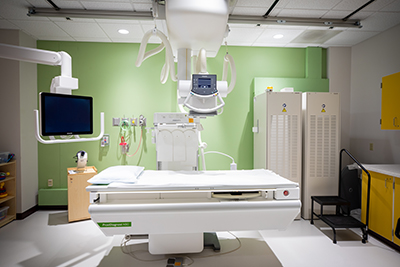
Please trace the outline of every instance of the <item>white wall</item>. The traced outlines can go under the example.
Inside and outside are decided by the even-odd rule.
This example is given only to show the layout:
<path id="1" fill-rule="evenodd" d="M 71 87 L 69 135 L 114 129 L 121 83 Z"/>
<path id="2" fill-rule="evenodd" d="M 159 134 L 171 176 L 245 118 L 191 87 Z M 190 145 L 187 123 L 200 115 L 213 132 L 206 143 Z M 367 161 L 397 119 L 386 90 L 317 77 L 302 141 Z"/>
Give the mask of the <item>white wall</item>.
<path id="1" fill-rule="evenodd" d="M 20 103 L 20 139 L 21 149 L 20 151 L 21 171 L 20 202 L 20 211 L 23 212 L 37 205 L 38 185 L 38 143 L 35 137 L 35 132 L 34 109 L 37 109 L 37 100 L 38 96 L 37 89 L 37 64 L 24 62 L 20 62 L 20 93 L 19 97 Z M 21 31 L 19 33 L 19 46 L 36 48 L 36 41 Z"/>
<path id="2" fill-rule="evenodd" d="M 340 149 L 344 148 L 350 151 L 350 98 L 351 76 L 351 47 L 334 47 L 328 49 L 328 68 L 329 88 L 330 92 L 340 92 L 341 118 L 341 144 Z M 352 162 L 347 156 L 343 158 L 343 164 L 347 164 Z"/>
<path id="3" fill-rule="evenodd" d="M 1 132 L 0 145 L 0 152 L 7 151 L 16 154 L 17 164 L 17 213 L 22 213 L 37 205 L 38 178 L 37 147 L 37 142 L 34 136 L 34 116 L 33 110 L 37 105 L 37 71 L 36 64 L 20 62 L 14 60 L 0 59 L 0 94 L 2 114 L 0 117 Z M 36 47 L 36 41 L 25 34 L 17 30 L 0 30 L 0 43 L 32 47 Z"/>
<path id="4" fill-rule="evenodd" d="M 400 24 L 359 44 L 352 47 L 351 52 L 352 57 L 351 62 L 351 84 L 350 107 L 350 141 L 352 153 L 363 163 L 400 163 L 400 131 L 380 130 L 381 106 L 381 91 L 380 86 L 382 77 L 398 72 L 400 72 Z M 373 151 L 370 150 L 370 143 L 373 143 Z"/>

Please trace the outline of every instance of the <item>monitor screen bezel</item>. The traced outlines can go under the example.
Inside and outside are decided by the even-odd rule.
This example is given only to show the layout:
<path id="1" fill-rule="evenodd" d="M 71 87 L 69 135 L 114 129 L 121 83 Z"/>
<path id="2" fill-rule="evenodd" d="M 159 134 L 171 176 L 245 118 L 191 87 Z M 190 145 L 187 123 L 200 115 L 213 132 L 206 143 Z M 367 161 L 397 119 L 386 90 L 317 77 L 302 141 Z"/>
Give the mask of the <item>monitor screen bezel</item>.
<path id="1" fill-rule="evenodd" d="M 51 136 L 70 135 L 74 135 L 93 134 L 93 98 L 89 96 L 74 95 L 70 95 L 54 93 L 45 92 L 41 92 L 40 95 L 39 100 L 41 123 L 40 128 L 42 136 Z M 89 100 L 90 110 L 89 121 L 90 119 L 90 129 L 88 130 L 71 131 L 65 132 L 67 131 L 62 131 L 52 132 L 46 131 L 46 127 L 48 123 L 46 119 L 46 112 L 45 104 L 48 97 L 64 98 L 73 99 L 80 99 Z M 76 112 L 78 116 L 78 111 L 76 111 Z"/>

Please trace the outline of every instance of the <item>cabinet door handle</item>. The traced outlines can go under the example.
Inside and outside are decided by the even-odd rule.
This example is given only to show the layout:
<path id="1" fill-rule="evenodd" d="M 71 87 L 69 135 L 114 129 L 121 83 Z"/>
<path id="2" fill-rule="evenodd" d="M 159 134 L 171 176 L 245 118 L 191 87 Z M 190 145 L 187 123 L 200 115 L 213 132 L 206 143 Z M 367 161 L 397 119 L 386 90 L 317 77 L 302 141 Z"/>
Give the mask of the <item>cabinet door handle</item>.
<path id="1" fill-rule="evenodd" d="M 397 117 L 394 117 L 393 120 L 393 126 L 395 127 L 399 127 L 399 125 L 397 123 Z"/>
<path id="2" fill-rule="evenodd" d="M 387 179 L 389 178 L 385 178 L 385 188 L 387 188 Z"/>

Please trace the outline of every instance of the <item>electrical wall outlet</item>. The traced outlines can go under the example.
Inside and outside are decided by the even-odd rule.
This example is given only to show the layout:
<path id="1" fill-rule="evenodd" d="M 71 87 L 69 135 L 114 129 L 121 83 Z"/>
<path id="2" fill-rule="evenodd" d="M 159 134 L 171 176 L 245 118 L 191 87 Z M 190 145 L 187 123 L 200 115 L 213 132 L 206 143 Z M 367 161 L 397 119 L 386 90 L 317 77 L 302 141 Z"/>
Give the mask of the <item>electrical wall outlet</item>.
<path id="1" fill-rule="evenodd" d="M 53 185 L 53 179 L 48 179 L 48 187 L 52 187 Z"/>

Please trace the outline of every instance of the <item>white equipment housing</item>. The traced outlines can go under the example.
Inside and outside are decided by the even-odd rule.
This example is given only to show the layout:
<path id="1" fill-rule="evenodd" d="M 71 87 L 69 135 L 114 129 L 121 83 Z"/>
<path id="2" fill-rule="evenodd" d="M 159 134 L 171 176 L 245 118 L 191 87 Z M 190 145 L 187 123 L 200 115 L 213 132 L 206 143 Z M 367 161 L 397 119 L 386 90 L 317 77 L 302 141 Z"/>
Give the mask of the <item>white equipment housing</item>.
<path id="1" fill-rule="evenodd" d="M 301 92 L 264 92 L 254 98 L 254 125 L 253 129 L 254 135 L 254 169 L 262 168 L 271 170 L 284 177 L 294 182 L 301 183 L 301 168 L 302 162 L 301 158 L 302 144 L 302 126 L 301 122 L 302 112 L 301 106 L 302 96 Z"/>
<path id="2" fill-rule="evenodd" d="M 185 113 L 155 113 L 154 118 L 153 143 L 156 143 L 157 159 L 157 170 L 181 170 L 192 171 L 198 169 L 198 128 L 199 118 L 194 118 Z"/>
<path id="3" fill-rule="evenodd" d="M 254 135 L 254 163 L 253 167 L 256 169 L 262 168 L 271 170 L 288 179 L 299 184 L 301 189 L 302 145 L 302 123 L 301 125 L 302 111 L 301 107 L 302 95 L 300 92 L 273 92 L 267 91 L 254 98 L 254 125 L 253 129 Z M 296 219 L 301 219 L 299 214 Z"/>
<path id="4" fill-rule="evenodd" d="M 305 219 L 311 219 L 311 196 L 326 195 L 337 195 L 339 175 L 340 131 L 340 97 L 339 93 L 310 92 L 305 92 L 303 95 L 303 167 L 302 193 L 302 212 L 301 216 Z M 328 211 L 334 211 L 334 209 L 330 210 L 324 207 Z"/>
<path id="5" fill-rule="evenodd" d="M 201 49 L 206 49 L 208 57 L 215 57 L 218 52 L 227 29 L 228 14 L 228 5 L 226 0 L 169 0 L 165 2 L 165 13 L 169 39 L 173 50 L 176 51 L 181 48 L 190 49 L 197 55 Z"/>
<path id="6" fill-rule="evenodd" d="M 232 56 L 226 54 L 224 58 L 223 72 L 221 81 L 216 82 L 216 94 L 200 95 L 193 92 L 193 85 L 192 74 L 208 75 L 207 68 L 207 57 L 215 57 L 222 43 L 223 38 L 227 36 L 229 31 L 228 24 L 228 0 L 169 0 L 165 2 L 165 17 L 168 33 L 168 37 L 159 30 L 155 28 L 145 33 L 141 44 L 136 62 L 137 67 L 141 66 L 144 60 L 160 52 L 165 48 L 165 64 L 162 69 L 160 79 L 161 83 L 165 83 L 169 75 L 173 81 L 178 81 L 177 90 L 178 104 L 181 112 L 186 113 L 188 112 L 182 107 L 186 106 L 194 115 L 195 113 L 217 115 L 222 113 L 224 103 L 221 97 L 226 97 L 234 88 L 236 81 L 236 70 Z M 146 52 L 146 46 L 151 36 L 156 36 L 161 39 L 161 44 L 156 48 Z M 231 72 L 231 80 L 229 86 L 227 81 L 228 71 L 228 66 L 230 66 Z M 175 70 L 174 55 L 177 60 L 177 67 L 178 73 L 176 74 Z M 155 5 L 154 14 L 158 14 L 158 6 Z"/>
<path id="7" fill-rule="evenodd" d="M 227 97 L 227 91 L 228 87 L 226 81 L 216 81 L 216 75 L 202 74 L 193 74 L 190 81 L 183 80 L 178 81 L 179 96 L 185 98 L 183 105 L 189 108 L 192 113 L 209 114 L 217 114 L 218 109 L 222 109 L 225 104 L 221 97 Z"/>
<path id="8" fill-rule="evenodd" d="M 111 184 L 107 186 L 88 186 L 86 190 L 90 192 L 91 204 L 88 209 L 92 219 L 106 236 L 123 234 L 144 235 L 149 235 L 149 253 L 154 254 L 195 253 L 202 252 L 204 243 L 203 232 L 286 229 L 300 211 L 299 191 L 298 184 L 290 181 L 270 171 L 264 170 L 249 170 L 247 171 L 215 171 L 193 172 L 155 171 L 144 171 L 135 184 Z"/>

